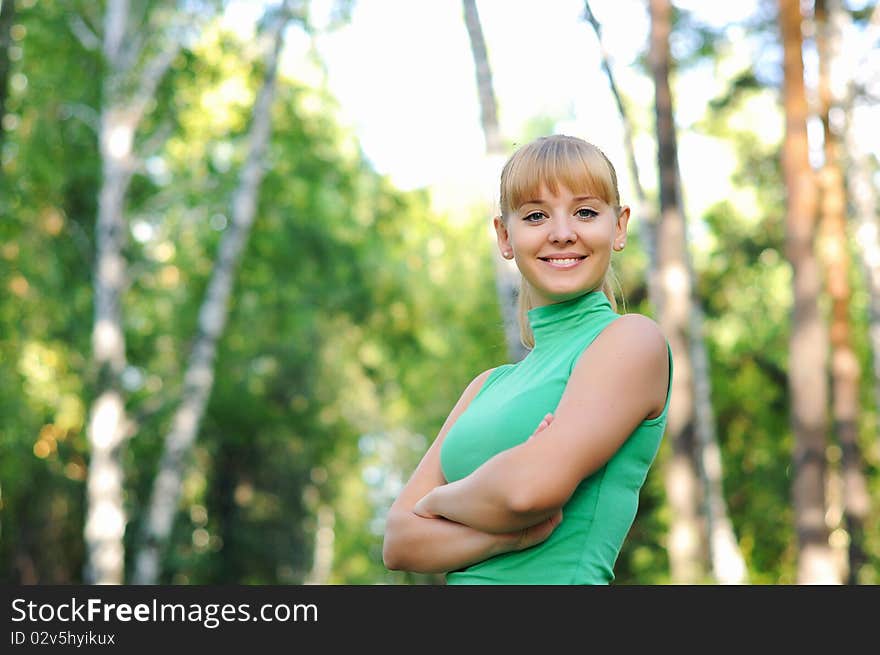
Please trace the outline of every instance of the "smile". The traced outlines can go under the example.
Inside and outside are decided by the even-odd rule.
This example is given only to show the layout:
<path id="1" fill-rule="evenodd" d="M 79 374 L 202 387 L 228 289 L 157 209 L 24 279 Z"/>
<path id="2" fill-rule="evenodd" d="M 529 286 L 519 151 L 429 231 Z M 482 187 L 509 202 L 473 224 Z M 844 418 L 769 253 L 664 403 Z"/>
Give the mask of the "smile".
<path id="1" fill-rule="evenodd" d="M 576 258 L 538 258 L 546 263 L 556 269 L 570 269 L 577 266 L 587 258 L 585 257 L 580 257 Z"/>

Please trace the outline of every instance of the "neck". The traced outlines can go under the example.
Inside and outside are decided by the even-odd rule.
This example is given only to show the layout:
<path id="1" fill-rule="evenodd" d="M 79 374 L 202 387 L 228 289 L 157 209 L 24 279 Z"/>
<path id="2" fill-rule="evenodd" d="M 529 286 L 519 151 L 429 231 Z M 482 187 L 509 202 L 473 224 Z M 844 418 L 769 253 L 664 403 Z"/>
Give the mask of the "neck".
<path id="1" fill-rule="evenodd" d="M 572 298 L 535 307 L 527 312 L 529 324 L 535 341 L 535 349 L 561 340 L 569 340 L 589 322 L 606 313 L 615 313 L 608 298 L 600 289 L 586 292 Z"/>

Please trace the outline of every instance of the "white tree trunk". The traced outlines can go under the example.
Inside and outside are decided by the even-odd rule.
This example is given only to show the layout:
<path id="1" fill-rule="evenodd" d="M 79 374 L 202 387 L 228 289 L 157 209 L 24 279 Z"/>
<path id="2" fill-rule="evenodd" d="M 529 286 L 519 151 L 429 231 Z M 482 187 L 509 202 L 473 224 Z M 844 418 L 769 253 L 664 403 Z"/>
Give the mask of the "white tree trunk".
<path id="1" fill-rule="evenodd" d="M 584 18 L 592 27 L 596 35 L 603 69 L 605 73 L 620 116 L 623 129 L 623 138 L 630 178 L 636 195 L 636 202 L 632 208 L 631 225 L 635 226 L 648 257 L 648 273 L 647 286 L 649 301 L 656 310 L 659 306 L 656 272 L 658 268 L 656 246 L 657 216 L 647 199 L 638 166 L 634 146 L 632 121 L 626 109 L 612 69 L 610 56 L 602 35 L 602 27 L 592 10 L 589 0 L 584 0 Z"/>
<path id="2" fill-rule="evenodd" d="M 264 174 L 264 162 L 271 131 L 271 107 L 275 91 L 279 56 L 283 46 L 285 29 L 290 19 L 289 1 L 285 1 L 269 32 L 271 47 L 268 55 L 266 76 L 255 102 L 249 136 L 249 149 L 232 202 L 232 220 L 219 245 L 219 252 L 198 317 L 198 332 L 186 367 L 181 403 L 172 420 L 171 428 L 166 435 L 158 472 L 154 482 L 141 546 L 136 559 L 134 578 L 135 584 L 155 584 L 159 577 L 161 551 L 169 536 L 178 505 L 184 468 L 197 434 L 212 387 L 217 344 L 224 330 L 228 313 L 228 305 L 239 260 L 248 238 L 255 215 L 260 187 Z"/>
<path id="3" fill-rule="evenodd" d="M 721 584 L 748 584 L 748 579 L 746 563 L 738 544 L 723 494 L 723 478 L 721 450 L 716 437 L 714 413 L 712 407 L 709 362 L 703 330 L 703 318 L 702 309 L 698 302 L 693 301 L 690 319 L 691 358 L 694 371 L 695 399 L 694 408 L 696 424 L 695 428 L 698 444 L 696 455 L 704 489 L 704 511 L 706 518 L 707 543 L 711 569 L 715 580 Z"/>
<path id="4" fill-rule="evenodd" d="M 479 16 L 474 0 L 463 0 L 463 11 L 474 61 L 477 87 L 481 110 L 481 121 L 485 142 L 486 161 L 483 169 L 486 175 L 486 189 L 497 189 L 504 156 L 504 151 L 498 119 L 498 113 L 490 66 Z M 496 285 L 509 359 L 513 362 L 520 361 L 528 352 L 521 341 L 518 312 L 518 295 L 521 276 L 514 263 L 503 258 L 492 245 Z M 493 207 L 490 195 L 486 202 L 487 207 Z"/>
<path id="5" fill-rule="evenodd" d="M 120 377 L 125 366 L 125 346 L 120 307 L 121 291 L 125 283 L 125 263 L 122 255 L 125 227 L 122 214 L 127 174 L 121 163 L 104 151 L 112 133 L 122 128 L 115 121 L 114 112 L 108 110 L 102 113 L 101 134 L 103 162 L 103 178 L 98 205 L 96 270 L 94 276 L 94 323 L 92 335 L 93 364 L 98 374 L 98 392 L 91 408 L 87 434 L 90 454 L 86 485 L 87 507 L 84 535 L 87 549 L 85 580 L 92 584 L 121 584 L 123 580 L 123 539 L 126 521 L 123 505 L 123 471 L 121 463 L 121 449 L 124 438 L 126 418 Z"/>
<path id="6" fill-rule="evenodd" d="M 744 584 L 747 580 L 747 569 L 732 527 L 723 493 L 723 476 L 721 452 L 717 439 L 711 397 L 710 369 L 705 340 L 702 308 L 696 293 L 696 276 L 689 253 L 675 137 L 671 93 L 667 88 L 662 94 L 668 104 L 670 139 L 673 147 L 668 148 L 672 161 L 665 162 L 666 171 L 674 174 L 675 180 L 667 183 L 676 188 L 668 190 L 670 207 L 674 204 L 678 211 L 666 215 L 681 223 L 681 228 L 663 231 L 669 237 L 683 240 L 678 246 L 664 244 L 665 251 L 681 253 L 679 261 L 665 260 L 663 274 L 659 275 L 658 257 L 650 250 L 651 276 L 663 280 L 662 292 L 667 299 L 676 294 L 682 294 L 681 300 L 669 304 L 670 311 L 680 305 L 687 318 L 687 328 L 680 317 L 669 322 L 684 328 L 690 359 L 680 363 L 690 365 L 693 397 L 687 404 L 692 415 L 694 438 L 692 455 L 700 475 L 702 504 L 706 535 L 705 540 L 710 567 L 715 580 L 723 584 Z M 655 62 L 655 77 L 667 77 L 667 67 Z M 676 282 L 677 270 L 687 277 L 686 285 Z M 683 460 L 671 470 L 681 472 L 684 466 Z M 662 302 L 655 290 L 653 302 Z M 668 78 L 657 82 L 668 87 Z M 634 168 L 635 156 L 631 154 L 630 159 Z M 655 49 L 660 57 L 660 43 Z M 660 168 L 664 169 L 664 161 L 660 160 Z M 654 248 L 653 238 L 648 246 Z M 593 16 L 594 28 L 599 32 Z M 671 480 L 668 486 L 677 486 Z M 588 17 L 593 15 L 587 7 Z M 660 306 L 655 304 L 661 315 Z"/>
<path id="7" fill-rule="evenodd" d="M 853 343 L 850 313 L 852 293 L 849 281 L 851 268 L 844 169 L 842 165 L 842 131 L 833 116 L 843 111 L 840 78 L 842 70 L 842 51 L 841 44 L 843 11 L 839 0 L 816 0 L 814 8 L 817 50 L 819 55 L 819 111 L 824 133 L 824 162 L 819 176 L 821 192 L 820 252 L 825 269 L 826 290 L 831 302 L 830 315 L 830 370 L 833 428 L 842 456 L 838 464 L 842 491 L 842 523 L 828 525 L 836 533 L 830 545 L 841 553 L 842 579 L 855 584 L 867 560 L 864 548 L 864 527 L 870 511 L 870 498 L 858 436 L 859 395 L 861 368 Z M 829 468 L 833 471 L 836 463 L 832 461 Z M 840 538 L 845 533 L 849 539 Z"/>
<path id="8" fill-rule="evenodd" d="M 651 31 L 649 51 L 655 92 L 655 126 L 657 142 L 657 168 L 659 180 L 660 212 L 657 235 L 658 320 L 669 342 L 675 361 L 675 370 L 666 432 L 670 454 L 666 463 L 665 478 L 667 501 L 671 510 L 670 534 L 667 547 L 672 581 L 677 584 L 696 584 L 703 578 L 705 541 L 699 511 L 702 489 L 696 458 L 698 448 L 696 432 L 694 367 L 692 359 L 691 325 L 693 284 L 688 258 L 686 224 L 680 194 L 677 147 L 671 88 L 669 83 L 671 15 L 670 0 L 650 0 Z"/>
<path id="9" fill-rule="evenodd" d="M 121 459 L 123 445 L 129 430 L 121 379 L 126 362 L 121 303 L 122 292 L 126 283 L 126 264 L 123 253 L 127 230 L 124 214 L 125 199 L 135 162 L 134 137 L 148 102 L 177 52 L 176 45 L 161 51 L 145 68 L 134 92 L 124 91 L 131 80 L 133 63 L 140 57 L 140 49 L 135 44 L 127 0 L 110 0 L 105 13 L 103 51 L 107 70 L 103 83 L 103 105 L 100 117 L 99 142 L 102 165 L 102 178 L 98 201 L 94 282 L 94 323 L 92 335 L 93 365 L 97 373 L 96 397 L 91 407 L 87 431 L 90 456 L 86 488 L 86 517 L 84 536 L 87 551 L 84 578 L 90 584 L 122 584 L 124 576 L 124 537 L 126 518 L 123 502 L 124 474 Z"/>
<path id="10" fill-rule="evenodd" d="M 481 110 L 481 122 L 484 134 L 487 154 L 492 155 L 503 153 L 503 147 L 497 115 L 497 107 L 493 84 L 491 71 L 479 16 L 474 0 L 463 0 L 464 17 L 469 36 L 472 53 L 475 65 L 476 80 Z"/>

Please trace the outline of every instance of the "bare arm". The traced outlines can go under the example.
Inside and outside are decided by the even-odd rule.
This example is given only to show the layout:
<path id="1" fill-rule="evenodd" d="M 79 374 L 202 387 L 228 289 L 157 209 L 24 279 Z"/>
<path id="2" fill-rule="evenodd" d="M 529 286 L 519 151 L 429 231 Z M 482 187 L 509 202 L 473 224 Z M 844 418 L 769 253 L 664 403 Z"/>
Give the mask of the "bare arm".
<path id="1" fill-rule="evenodd" d="M 608 326 L 582 354 L 572 373 L 550 426 L 538 436 L 496 455 L 463 479 L 433 489 L 415 504 L 418 515 L 443 517 L 491 533 L 510 532 L 545 519 L 564 505 L 580 482 L 608 461 L 642 420 L 655 413 L 665 404 L 668 376 L 668 364 L 666 340 L 654 322 L 640 315 L 626 315 Z"/>
<path id="2" fill-rule="evenodd" d="M 412 512 L 416 502 L 433 488 L 447 484 L 441 470 L 439 454 L 441 445 L 448 431 L 481 388 L 492 369 L 476 377 L 468 386 L 446 420 L 440 432 L 388 513 L 383 546 L 383 559 L 387 568 L 427 573 L 452 571 L 502 553 L 526 548 L 546 539 L 561 520 L 561 512 L 551 513 L 536 525 L 524 526 L 512 531 L 501 531 L 491 534 L 442 517 L 423 517 Z"/>

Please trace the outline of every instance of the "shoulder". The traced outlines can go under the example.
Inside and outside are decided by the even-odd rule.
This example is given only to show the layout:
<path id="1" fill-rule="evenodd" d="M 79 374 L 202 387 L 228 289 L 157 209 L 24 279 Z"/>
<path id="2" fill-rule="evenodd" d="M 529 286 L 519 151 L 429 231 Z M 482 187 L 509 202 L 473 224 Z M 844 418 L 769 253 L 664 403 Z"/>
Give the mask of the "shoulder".
<path id="1" fill-rule="evenodd" d="M 645 418 L 654 418 L 662 412 L 665 405 L 670 383 L 671 363 L 668 342 L 659 325 L 649 317 L 634 313 L 622 315 L 611 323 L 595 340 L 596 346 L 600 351 L 594 364 L 615 372 L 628 380 L 627 385 L 634 391 L 637 386 L 651 405 L 651 411 Z"/>
<path id="2" fill-rule="evenodd" d="M 627 371 L 638 371 L 642 374 L 660 381 L 665 386 L 668 367 L 668 351 L 667 340 L 660 327 L 652 318 L 636 313 L 628 313 L 620 316 L 602 330 L 584 354 L 595 363 L 620 366 Z"/>
<path id="3" fill-rule="evenodd" d="M 638 313 L 630 313 L 622 315 L 608 325 L 599 336 L 612 343 L 626 346 L 639 354 L 649 357 L 653 356 L 658 357 L 662 360 L 666 358 L 667 350 L 667 340 L 660 327 L 653 319 Z"/>

